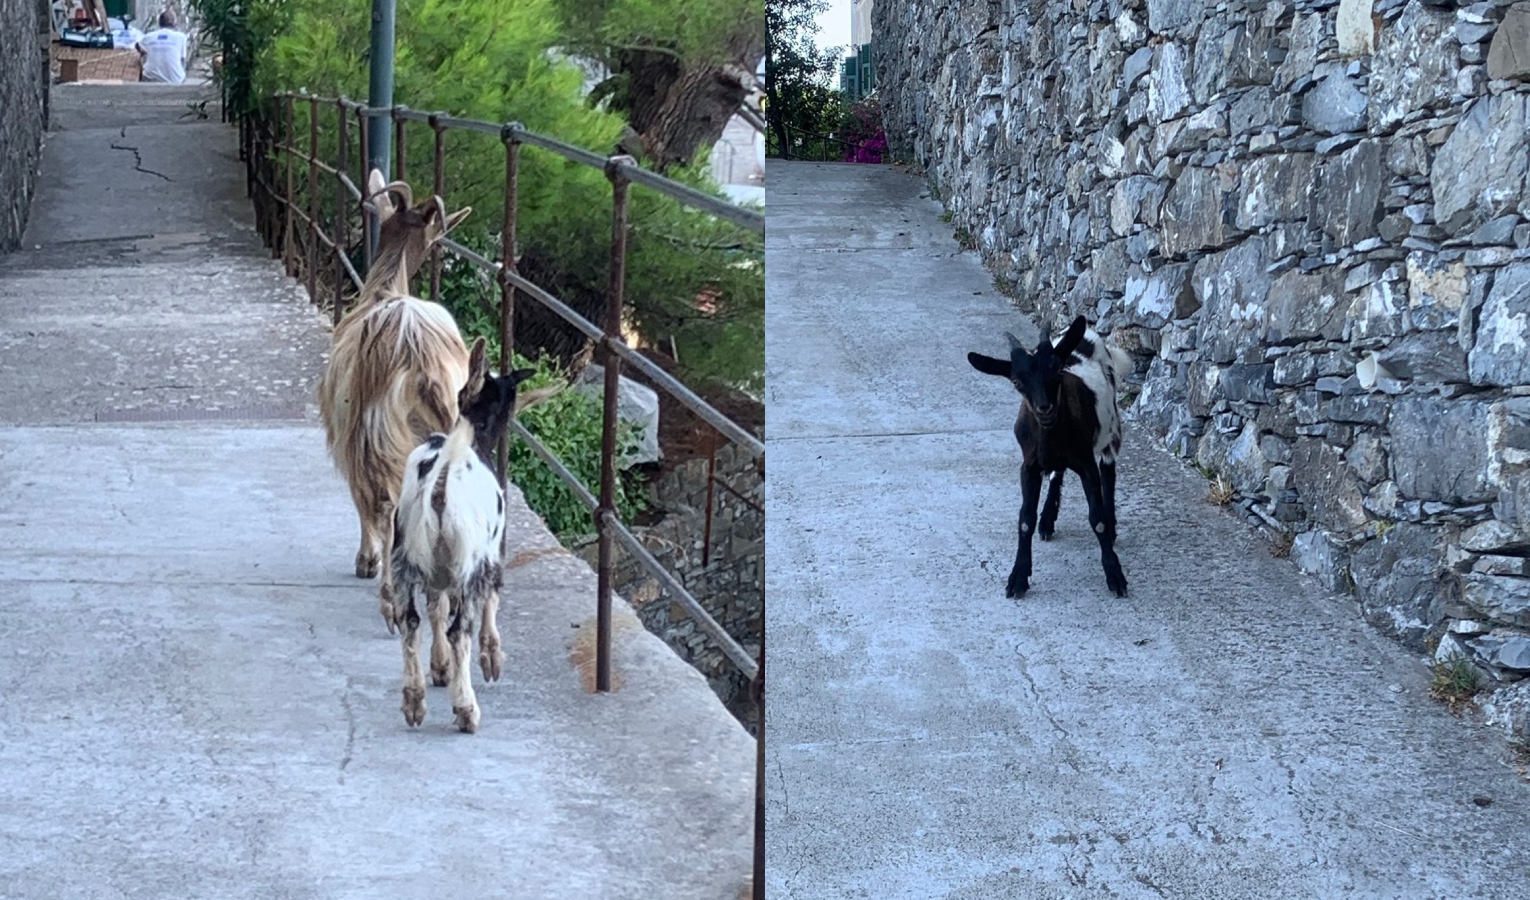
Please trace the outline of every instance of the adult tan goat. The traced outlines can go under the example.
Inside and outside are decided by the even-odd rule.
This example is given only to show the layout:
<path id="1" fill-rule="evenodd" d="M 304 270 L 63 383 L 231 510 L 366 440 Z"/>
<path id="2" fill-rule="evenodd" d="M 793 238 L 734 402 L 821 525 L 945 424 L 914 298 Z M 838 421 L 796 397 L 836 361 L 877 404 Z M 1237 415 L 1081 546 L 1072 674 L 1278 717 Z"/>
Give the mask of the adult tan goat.
<path id="1" fill-rule="evenodd" d="M 372 267 L 353 307 L 334 330 L 331 355 L 319 387 L 321 412 L 331 455 L 349 485 L 361 521 L 361 543 L 354 562 L 357 577 L 368 578 L 381 573 L 380 611 L 391 633 L 396 622 L 390 599 L 391 567 L 382 563 L 392 555 L 394 512 L 404 480 L 404 466 L 411 452 L 433 432 L 449 432 L 458 419 L 458 396 L 469 376 L 469 354 L 453 317 L 444 307 L 409 295 L 409 280 L 433 247 L 472 210 L 468 207 L 448 215 L 441 197 L 433 196 L 414 207 L 407 182 L 385 183 L 381 173 L 373 169 L 368 180 L 368 199 L 380 222 L 379 240 Z"/>

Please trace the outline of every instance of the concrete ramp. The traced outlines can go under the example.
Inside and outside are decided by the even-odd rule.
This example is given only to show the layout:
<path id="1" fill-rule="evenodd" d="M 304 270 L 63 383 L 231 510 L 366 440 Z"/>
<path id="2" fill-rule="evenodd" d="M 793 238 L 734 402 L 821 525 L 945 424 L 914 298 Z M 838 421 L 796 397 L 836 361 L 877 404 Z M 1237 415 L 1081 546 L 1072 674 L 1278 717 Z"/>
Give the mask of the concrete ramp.
<path id="1" fill-rule="evenodd" d="M 1521 898 L 1529 875 L 1530 788 L 1510 747 L 1429 699 L 1423 663 L 1364 623 L 1352 599 L 1330 596 L 1206 498 L 1206 483 L 1139 432 L 1129 430 L 1119 470 L 1119 551 L 1131 589 L 1126 599 L 1108 593 L 1076 476 L 1067 477 L 1055 540 L 1035 543 L 1032 589 L 1021 601 L 1003 597 L 1016 546 L 1021 457 L 1010 430 L 1019 402 L 1011 385 L 972 370 L 966 352 L 1002 353 L 1005 328 L 1034 340 L 1034 326 L 999 293 L 973 253 L 962 253 L 920 178 L 883 166 L 771 162 L 769 167 L 767 361 L 770 454 L 767 587 L 770 666 L 767 887 L 772 900 L 1120 898 Z"/>

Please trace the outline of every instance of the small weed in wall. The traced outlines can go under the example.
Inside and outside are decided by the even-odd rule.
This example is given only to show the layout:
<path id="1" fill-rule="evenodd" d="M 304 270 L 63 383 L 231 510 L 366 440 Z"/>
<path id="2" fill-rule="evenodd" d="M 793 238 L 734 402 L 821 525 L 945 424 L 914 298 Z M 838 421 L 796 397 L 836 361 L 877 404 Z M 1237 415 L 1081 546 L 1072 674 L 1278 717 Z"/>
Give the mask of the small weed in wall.
<path id="1" fill-rule="evenodd" d="M 1290 557 L 1293 547 L 1294 540 L 1291 532 L 1279 531 L 1272 536 L 1270 544 L 1270 552 L 1273 557 L 1282 559 Z"/>
<path id="2" fill-rule="evenodd" d="M 1429 668 L 1432 676 L 1429 688 L 1431 697 L 1445 704 L 1454 714 L 1472 705 L 1472 699 L 1479 690 L 1476 672 L 1470 662 L 1461 654 L 1454 654 L 1445 660 L 1431 663 Z"/>
<path id="3" fill-rule="evenodd" d="M 952 222 L 954 218 L 954 211 L 948 209 L 948 210 L 943 211 L 939 218 L 941 222 L 946 223 Z"/>
<path id="4" fill-rule="evenodd" d="M 954 232 L 954 237 L 961 250 L 965 251 L 969 251 L 976 248 L 976 243 L 972 234 L 967 230 L 963 228 L 959 228 Z"/>
<path id="5" fill-rule="evenodd" d="M 1236 493 L 1230 481 L 1224 475 L 1216 474 L 1210 481 L 1208 491 L 1208 499 L 1215 505 L 1225 505 L 1232 501 Z"/>

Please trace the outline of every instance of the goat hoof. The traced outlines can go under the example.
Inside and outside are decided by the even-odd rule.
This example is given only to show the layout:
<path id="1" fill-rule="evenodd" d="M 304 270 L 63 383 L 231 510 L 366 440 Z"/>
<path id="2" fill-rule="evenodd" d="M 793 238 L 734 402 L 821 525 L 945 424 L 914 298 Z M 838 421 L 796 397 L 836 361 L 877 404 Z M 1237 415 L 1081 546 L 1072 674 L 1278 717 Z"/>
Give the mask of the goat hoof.
<path id="1" fill-rule="evenodd" d="M 367 579 L 377 576 L 379 569 L 379 560 L 376 556 L 362 552 L 358 554 L 355 560 L 355 573 L 358 578 Z"/>
<path id="2" fill-rule="evenodd" d="M 466 708 L 454 707 L 455 723 L 457 728 L 461 731 L 469 734 L 476 733 L 480 718 L 479 709 L 476 704 Z"/>
<path id="3" fill-rule="evenodd" d="M 397 613 L 393 605 L 384 599 L 380 604 L 380 613 L 383 618 L 389 634 L 394 634 L 399 626 L 397 620 Z"/>
<path id="4" fill-rule="evenodd" d="M 1012 575 L 1010 578 L 1006 588 L 1006 597 L 1012 599 L 1017 599 L 1023 597 L 1027 591 L 1029 586 L 1027 577 L 1023 576 Z"/>
<path id="5" fill-rule="evenodd" d="M 444 687 L 450 684 L 453 673 L 452 671 L 453 667 L 450 662 L 443 664 L 433 662 L 431 665 L 431 673 L 432 683 L 437 687 Z"/>
<path id="6" fill-rule="evenodd" d="M 1054 535 L 1054 531 L 1053 528 L 1046 526 L 1042 526 L 1037 533 L 1040 539 L 1045 542 L 1051 541 Z"/>
<path id="7" fill-rule="evenodd" d="M 403 697 L 402 710 L 407 724 L 412 727 L 419 726 L 424 720 L 426 708 L 425 703 L 425 693 L 423 688 L 405 687 L 402 690 Z"/>
<path id="8" fill-rule="evenodd" d="M 1107 584 L 1109 588 L 1117 597 L 1122 598 L 1127 597 L 1127 581 L 1123 573 L 1118 570 L 1114 572 L 1107 572 Z"/>
<path id="9" fill-rule="evenodd" d="M 486 649 L 480 653 L 480 665 L 482 673 L 486 681 L 498 681 L 501 673 L 501 667 L 504 655 L 496 648 L 492 650 Z"/>

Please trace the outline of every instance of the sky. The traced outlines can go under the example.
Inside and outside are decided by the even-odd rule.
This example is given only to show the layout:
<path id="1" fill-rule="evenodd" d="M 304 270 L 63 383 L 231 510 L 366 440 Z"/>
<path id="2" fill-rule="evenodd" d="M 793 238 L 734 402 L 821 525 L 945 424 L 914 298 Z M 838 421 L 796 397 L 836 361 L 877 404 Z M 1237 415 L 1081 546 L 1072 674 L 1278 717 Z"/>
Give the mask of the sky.
<path id="1" fill-rule="evenodd" d="M 821 49 L 838 46 L 843 51 L 850 45 L 851 18 L 852 0 L 829 0 L 829 7 L 817 17 L 818 33 L 815 43 Z"/>

